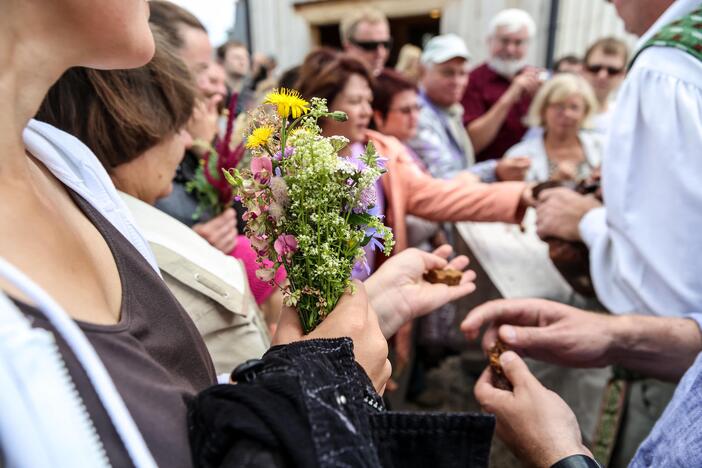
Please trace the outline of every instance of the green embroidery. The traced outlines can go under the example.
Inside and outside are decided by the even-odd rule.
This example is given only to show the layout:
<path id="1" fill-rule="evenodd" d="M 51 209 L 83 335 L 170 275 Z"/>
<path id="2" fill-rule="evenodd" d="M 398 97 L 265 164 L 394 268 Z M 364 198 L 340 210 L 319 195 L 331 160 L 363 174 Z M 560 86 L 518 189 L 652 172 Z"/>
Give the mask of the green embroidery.
<path id="1" fill-rule="evenodd" d="M 672 47 L 683 51 L 702 61 L 702 4 L 700 7 L 684 17 L 666 26 L 643 45 L 631 62 L 629 68 L 631 67 L 640 53 L 647 48 L 655 46 Z"/>

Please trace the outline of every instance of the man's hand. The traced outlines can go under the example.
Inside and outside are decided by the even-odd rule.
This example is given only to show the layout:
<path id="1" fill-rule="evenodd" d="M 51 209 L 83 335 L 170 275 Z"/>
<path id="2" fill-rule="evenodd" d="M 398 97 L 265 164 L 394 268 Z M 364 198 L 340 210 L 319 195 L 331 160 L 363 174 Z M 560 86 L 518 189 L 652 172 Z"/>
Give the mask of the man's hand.
<path id="1" fill-rule="evenodd" d="M 219 215 L 207 222 L 195 224 L 192 229 L 208 241 L 213 246 L 226 254 L 230 254 L 236 244 L 237 236 L 238 235 L 236 213 L 232 208 L 228 208 Z"/>
<path id="2" fill-rule="evenodd" d="M 616 335 L 621 318 L 609 315 L 586 312 L 563 304 L 537 299 L 514 299 L 491 301 L 477 307 L 470 312 L 461 324 L 461 329 L 468 339 L 477 339 L 482 326 L 489 326 L 483 337 L 483 347 L 487 352 L 495 343 L 498 336 L 511 349 L 525 356 L 568 367 L 601 367 L 612 364 L 615 345 L 618 339 Z"/>
<path id="3" fill-rule="evenodd" d="M 542 83 L 539 76 L 542 71 L 541 69 L 533 67 L 527 67 L 518 75 L 514 77 L 505 95 L 512 103 L 516 102 L 526 93 L 533 96 L 538 90 Z"/>
<path id="4" fill-rule="evenodd" d="M 566 240 L 575 241 L 581 240 L 579 229 L 579 224 L 581 220 L 589 211 L 603 205 L 592 195 L 583 195 L 566 188 L 554 188 L 540 192 L 537 207 L 537 234 L 543 239 L 550 237 L 554 237 Z"/>
<path id="5" fill-rule="evenodd" d="M 379 394 L 383 393 L 392 370 L 388 357 L 388 344 L 380 329 L 377 316 L 369 303 L 365 288 L 362 283 L 356 281 L 356 293 L 346 292 L 339 301 L 333 311 L 308 335 L 304 335 L 298 313 L 290 307 L 284 307 L 281 313 L 276 333 L 272 341 L 272 345 L 279 345 L 307 339 L 318 339 L 348 337 L 353 340 L 355 360 L 363 367 Z"/>
<path id="6" fill-rule="evenodd" d="M 569 407 L 558 395 L 542 386 L 530 372 L 524 361 L 515 352 L 507 351 L 500 356 L 500 363 L 506 377 L 513 386 L 513 391 L 501 390 L 493 387 L 491 369 L 487 368 L 480 377 L 474 389 L 475 397 L 485 411 L 496 415 L 497 422 L 496 433 L 521 460 L 525 465 L 547 468 L 562 459 L 571 455 L 580 454 L 592 456 L 588 449 L 583 445 L 579 427 L 575 416 Z"/>
<path id="7" fill-rule="evenodd" d="M 448 244 L 440 247 L 430 254 L 414 248 L 408 249 L 388 259 L 365 283 L 371 304 L 378 314 L 381 328 L 386 338 L 392 337 L 402 325 L 415 318 L 433 311 L 442 305 L 475 291 L 475 273 L 469 270 L 464 273 L 459 285 L 431 284 L 423 280 L 423 274 L 429 270 L 441 268 L 464 270 L 469 262 L 466 256 L 458 256 L 448 263 L 447 259 L 453 250 Z"/>
<path id="8" fill-rule="evenodd" d="M 531 159 L 528 157 L 517 157 L 513 158 L 503 158 L 498 161 L 494 171 L 499 181 L 521 181 L 525 180 L 526 175 L 531 165 Z"/>

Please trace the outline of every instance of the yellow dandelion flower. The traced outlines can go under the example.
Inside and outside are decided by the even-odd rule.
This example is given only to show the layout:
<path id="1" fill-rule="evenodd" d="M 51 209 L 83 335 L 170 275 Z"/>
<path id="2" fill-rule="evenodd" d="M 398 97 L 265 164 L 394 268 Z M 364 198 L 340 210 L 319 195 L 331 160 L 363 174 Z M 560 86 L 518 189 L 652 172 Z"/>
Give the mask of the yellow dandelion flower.
<path id="1" fill-rule="evenodd" d="M 273 128 L 269 126 L 265 126 L 254 129 L 252 133 L 248 136 L 245 147 L 249 149 L 253 149 L 261 147 L 266 145 L 272 136 L 274 132 Z"/>
<path id="2" fill-rule="evenodd" d="M 309 103 L 300 97 L 300 93 L 296 90 L 290 90 L 285 88 L 281 88 L 275 90 L 267 95 L 264 102 L 266 104 L 271 104 L 277 107 L 278 114 L 283 118 L 290 116 L 295 119 L 308 112 L 309 108 Z"/>

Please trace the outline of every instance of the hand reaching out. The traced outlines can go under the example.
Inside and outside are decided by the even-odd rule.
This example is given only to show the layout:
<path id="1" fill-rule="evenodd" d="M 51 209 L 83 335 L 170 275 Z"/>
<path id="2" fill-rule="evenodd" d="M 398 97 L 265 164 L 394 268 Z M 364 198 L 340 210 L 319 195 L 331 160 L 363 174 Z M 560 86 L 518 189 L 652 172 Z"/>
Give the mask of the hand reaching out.
<path id="1" fill-rule="evenodd" d="M 469 263 L 467 256 L 459 256 L 448 262 L 447 259 L 453 250 L 450 245 L 443 245 L 430 254 L 417 249 L 408 249 L 390 258 L 365 282 L 370 302 L 377 313 L 382 331 L 386 338 L 392 337 L 402 325 L 420 316 L 428 313 L 449 302 L 469 294 L 475 290 L 475 273 L 469 270 L 464 273 L 459 285 L 431 284 L 422 279 L 426 271 L 439 268 L 449 268 L 463 271 Z"/>

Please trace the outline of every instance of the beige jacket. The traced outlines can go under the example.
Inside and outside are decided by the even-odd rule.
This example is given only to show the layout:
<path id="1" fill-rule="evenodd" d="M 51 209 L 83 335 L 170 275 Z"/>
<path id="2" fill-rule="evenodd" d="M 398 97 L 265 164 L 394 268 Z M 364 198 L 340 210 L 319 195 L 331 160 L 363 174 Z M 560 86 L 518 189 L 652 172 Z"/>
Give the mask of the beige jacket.
<path id="1" fill-rule="evenodd" d="M 262 316 L 250 291 L 243 265 L 237 260 L 220 252 L 191 229 L 165 213 L 127 194 L 121 193 L 122 197 L 136 220 L 139 229 L 149 242 L 165 281 L 171 291 L 190 316 L 201 334 L 212 357 L 218 374 L 229 373 L 239 364 L 249 359 L 260 358 L 270 345 L 270 339 Z"/>

